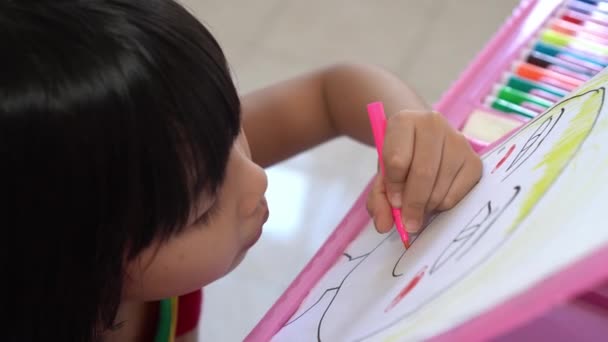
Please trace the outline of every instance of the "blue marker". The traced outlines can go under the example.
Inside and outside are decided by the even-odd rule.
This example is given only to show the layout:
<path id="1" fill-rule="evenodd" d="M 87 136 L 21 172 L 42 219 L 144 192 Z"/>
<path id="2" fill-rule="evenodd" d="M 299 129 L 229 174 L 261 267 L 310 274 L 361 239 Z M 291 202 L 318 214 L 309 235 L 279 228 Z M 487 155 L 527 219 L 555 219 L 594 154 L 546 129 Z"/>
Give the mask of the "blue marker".
<path id="1" fill-rule="evenodd" d="M 605 12 L 608 12 L 608 3 L 604 2 L 606 1 L 588 0 L 578 0 L 579 2 L 594 6 L 597 10 Z"/>
<path id="2" fill-rule="evenodd" d="M 604 67 L 608 66 L 608 61 L 604 61 L 579 52 L 578 51 L 566 48 L 561 48 L 557 46 L 541 42 L 539 42 L 533 45 L 533 50 L 558 58 L 561 58 L 568 61 L 579 65 L 584 66 L 597 72 L 600 72 Z"/>

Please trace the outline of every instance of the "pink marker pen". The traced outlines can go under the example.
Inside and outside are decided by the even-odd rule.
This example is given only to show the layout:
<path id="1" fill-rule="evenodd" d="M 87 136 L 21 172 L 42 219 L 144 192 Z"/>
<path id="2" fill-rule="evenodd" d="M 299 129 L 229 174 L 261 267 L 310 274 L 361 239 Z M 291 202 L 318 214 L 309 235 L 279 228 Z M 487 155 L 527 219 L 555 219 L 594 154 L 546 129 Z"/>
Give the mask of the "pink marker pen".
<path id="1" fill-rule="evenodd" d="M 382 157 L 383 145 L 386 128 L 386 119 L 382 102 L 374 102 L 367 105 L 367 109 L 369 118 L 380 163 L 382 174 L 385 175 L 384 163 Z M 401 218 L 400 208 L 392 208 L 392 215 L 398 232 L 405 247 L 410 248 L 409 238 Z"/>

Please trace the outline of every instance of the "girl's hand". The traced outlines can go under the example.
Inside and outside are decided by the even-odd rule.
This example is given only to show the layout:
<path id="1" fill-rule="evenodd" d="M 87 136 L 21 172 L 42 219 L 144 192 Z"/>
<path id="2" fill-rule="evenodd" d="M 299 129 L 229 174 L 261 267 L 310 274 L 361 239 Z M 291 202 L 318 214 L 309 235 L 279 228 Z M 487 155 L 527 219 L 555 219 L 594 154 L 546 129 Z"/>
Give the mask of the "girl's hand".
<path id="1" fill-rule="evenodd" d="M 480 158 L 473 150 L 463 135 L 451 127 L 447 121 L 441 114 L 434 112 L 402 111 L 387 118 L 387 125 L 383 151 L 383 157 L 386 175 L 384 178 L 379 170 L 367 201 L 368 211 L 373 218 L 377 230 L 382 233 L 389 231 L 393 225 L 391 206 L 401 209 L 403 222 L 408 232 L 414 233 L 418 232 L 426 214 L 439 210 L 446 210 L 453 207 L 474 187 L 481 177 L 482 165 Z"/>

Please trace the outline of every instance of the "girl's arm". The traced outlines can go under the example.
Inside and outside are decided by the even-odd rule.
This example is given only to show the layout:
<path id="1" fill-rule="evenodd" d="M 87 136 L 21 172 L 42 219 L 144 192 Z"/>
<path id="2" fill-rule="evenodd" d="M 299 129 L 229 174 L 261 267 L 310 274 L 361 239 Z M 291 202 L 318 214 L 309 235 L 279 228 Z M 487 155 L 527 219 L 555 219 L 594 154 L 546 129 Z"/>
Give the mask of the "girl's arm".
<path id="1" fill-rule="evenodd" d="M 248 94 L 242 98 L 244 127 L 251 147 L 253 160 L 263 166 L 271 165 L 338 136 L 345 135 L 368 145 L 374 145 L 366 110 L 367 103 L 379 100 L 383 101 L 387 115 L 406 109 L 422 111 L 430 111 L 430 107 L 409 87 L 393 75 L 377 67 L 357 64 L 340 64 L 287 80 Z"/>
<path id="2" fill-rule="evenodd" d="M 270 165 L 337 136 L 346 135 L 369 145 L 374 143 L 365 106 L 370 102 L 382 101 L 388 116 L 383 152 L 386 177 L 378 175 L 368 198 L 368 208 L 378 230 L 382 232 L 388 231 L 393 225 L 390 206 L 400 208 L 407 229 L 415 233 L 420 229 L 425 214 L 435 210 L 446 210 L 456 205 L 477 182 L 481 176 L 482 164 L 464 137 L 450 126 L 445 118 L 435 112 L 406 85 L 388 72 L 376 67 L 354 64 L 345 64 L 331 67 L 271 86 L 243 97 L 243 116 L 245 131 L 249 140 L 254 161 L 264 166 Z"/>

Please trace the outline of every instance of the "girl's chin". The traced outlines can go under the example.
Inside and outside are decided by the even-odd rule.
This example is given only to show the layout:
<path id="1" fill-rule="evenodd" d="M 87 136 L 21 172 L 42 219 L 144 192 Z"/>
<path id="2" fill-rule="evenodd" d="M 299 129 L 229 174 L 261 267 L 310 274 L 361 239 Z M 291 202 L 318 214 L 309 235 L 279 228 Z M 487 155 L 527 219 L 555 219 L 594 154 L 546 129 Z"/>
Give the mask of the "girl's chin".
<path id="1" fill-rule="evenodd" d="M 234 260 L 234 261 L 228 271 L 227 274 L 231 272 L 237 267 L 240 265 L 240 264 L 244 259 L 247 253 L 247 250 L 246 250 L 237 255 L 237 256 Z"/>

